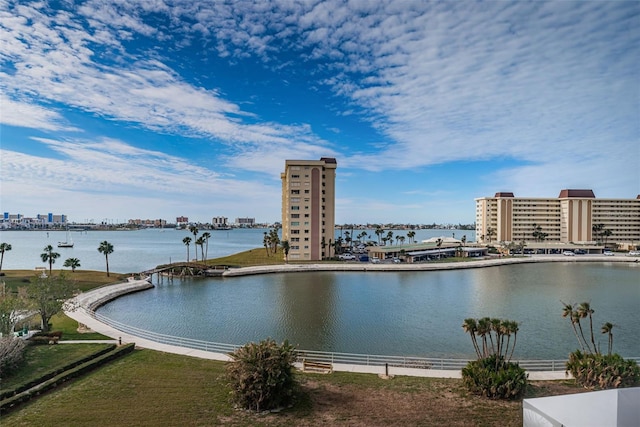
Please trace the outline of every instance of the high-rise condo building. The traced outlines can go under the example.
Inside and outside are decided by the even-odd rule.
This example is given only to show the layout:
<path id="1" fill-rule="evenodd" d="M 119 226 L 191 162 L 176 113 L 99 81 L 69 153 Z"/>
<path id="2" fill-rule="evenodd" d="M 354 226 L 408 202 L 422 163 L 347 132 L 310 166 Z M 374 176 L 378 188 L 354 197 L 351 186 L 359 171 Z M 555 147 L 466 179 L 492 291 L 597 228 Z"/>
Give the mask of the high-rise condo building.
<path id="1" fill-rule="evenodd" d="M 322 158 L 318 161 L 308 160 L 285 160 L 285 171 L 281 173 L 282 187 L 282 239 L 289 242 L 289 253 L 288 258 L 292 260 L 306 260 L 315 261 L 332 256 L 335 231 L 335 178 L 337 163 L 335 158 Z"/>
<path id="2" fill-rule="evenodd" d="M 476 198 L 476 234 L 478 242 L 516 242 L 537 240 L 533 232 L 545 233 L 544 241 L 567 243 L 589 243 L 606 241 L 627 247 L 640 244 L 640 195 L 633 199 L 597 199 L 592 190 L 562 189 L 557 198 L 520 198 L 509 192 L 499 192 L 493 197 Z"/>

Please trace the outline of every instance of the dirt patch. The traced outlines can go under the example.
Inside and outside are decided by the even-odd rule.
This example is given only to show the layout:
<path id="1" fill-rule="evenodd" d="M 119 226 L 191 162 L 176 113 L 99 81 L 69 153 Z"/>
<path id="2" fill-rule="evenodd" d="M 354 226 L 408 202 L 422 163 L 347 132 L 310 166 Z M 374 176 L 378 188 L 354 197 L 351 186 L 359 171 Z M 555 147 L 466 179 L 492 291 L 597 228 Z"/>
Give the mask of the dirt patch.
<path id="1" fill-rule="evenodd" d="M 305 403 L 300 403 L 293 409 L 276 414 L 263 415 L 256 419 L 258 423 L 266 425 L 327 426 L 385 426 L 419 426 L 423 425 L 436 426 L 442 425 L 453 426 L 522 426 L 522 401 L 491 400 L 468 394 L 460 380 L 434 379 L 396 378 L 391 380 L 375 379 L 368 379 L 366 384 L 342 383 L 339 379 L 335 381 L 325 381 L 329 377 L 324 376 L 322 380 L 316 379 L 312 376 L 302 376 L 301 381 Z M 542 381 L 533 383 L 529 388 L 526 397 L 535 397 L 575 393 L 583 390 L 567 381 Z"/>

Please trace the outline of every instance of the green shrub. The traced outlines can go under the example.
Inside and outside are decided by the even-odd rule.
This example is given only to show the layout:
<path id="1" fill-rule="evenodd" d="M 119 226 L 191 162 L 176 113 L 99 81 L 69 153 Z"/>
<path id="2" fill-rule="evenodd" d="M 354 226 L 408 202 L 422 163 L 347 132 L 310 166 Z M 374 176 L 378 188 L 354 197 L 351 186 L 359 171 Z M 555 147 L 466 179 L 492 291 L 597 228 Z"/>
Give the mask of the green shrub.
<path id="1" fill-rule="evenodd" d="M 5 377 L 19 366 L 24 357 L 24 350 L 26 346 L 24 340 L 11 336 L 0 338 L 0 379 Z"/>
<path id="2" fill-rule="evenodd" d="M 626 360 L 617 354 L 608 355 L 583 353 L 579 350 L 577 350 L 569 355 L 569 360 L 566 365 L 566 370 L 572 374 L 578 384 L 586 388 L 595 389 L 603 389 L 627 387 L 635 386 L 640 384 L 640 368 L 636 362 L 632 360 Z"/>
<path id="3" fill-rule="evenodd" d="M 527 372 L 516 363 L 504 361 L 504 358 L 496 355 L 490 355 L 492 356 L 469 362 L 466 367 L 462 369 L 462 375 L 463 383 L 472 393 L 494 399 L 516 399 L 522 396 L 527 386 Z"/>
<path id="4" fill-rule="evenodd" d="M 251 410 L 260 411 L 285 407 L 293 403 L 297 390 L 297 385 L 294 378 L 294 369 L 293 364 L 296 359 L 295 348 L 286 341 L 280 345 L 270 339 L 256 343 L 249 343 L 229 355 L 234 360 L 226 365 L 226 374 L 228 383 L 231 388 L 233 402 L 240 407 Z"/>

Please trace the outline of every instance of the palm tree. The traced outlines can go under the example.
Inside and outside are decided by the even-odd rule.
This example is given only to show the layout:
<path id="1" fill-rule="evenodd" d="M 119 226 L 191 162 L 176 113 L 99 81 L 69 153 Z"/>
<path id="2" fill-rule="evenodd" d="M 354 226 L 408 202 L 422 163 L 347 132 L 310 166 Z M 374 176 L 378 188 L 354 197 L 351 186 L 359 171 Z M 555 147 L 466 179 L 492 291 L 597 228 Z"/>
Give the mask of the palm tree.
<path id="1" fill-rule="evenodd" d="M 288 263 L 288 254 L 290 249 L 290 245 L 288 240 L 282 240 L 280 244 L 283 250 L 285 257 L 285 262 Z"/>
<path id="2" fill-rule="evenodd" d="M 196 238 L 198 233 L 198 229 L 197 226 L 193 225 L 190 225 L 189 228 L 190 232 L 194 235 L 194 241 Z M 197 262 L 197 249 L 193 252 L 195 252 L 195 259 Z M 197 239 L 195 244 L 196 246 L 197 244 Z"/>
<path id="3" fill-rule="evenodd" d="M 52 268 L 52 264 L 55 263 L 55 259 L 59 258 L 61 254 L 54 252 L 53 251 L 53 247 L 50 245 L 48 245 L 43 249 L 45 252 L 41 254 L 41 258 L 43 262 L 48 262 L 49 264 L 49 270 L 51 276 Z"/>
<path id="4" fill-rule="evenodd" d="M 465 332 L 470 334 L 474 348 L 479 359 L 483 358 L 482 357 L 479 346 L 477 342 L 476 334 L 477 330 L 477 324 L 475 319 L 471 318 L 468 318 L 463 321 L 462 327 Z"/>
<path id="5" fill-rule="evenodd" d="M 195 253 L 196 251 L 196 259 L 197 257 L 197 246 L 200 246 L 201 249 L 202 259 L 204 262 L 204 247 L 205 241 L 204 236 L 201 236 L 197 238 L 195 242 L 196 248 Z"/>
<path id="6" fill-rule="evenodd" d="M 436 241 L 436 245 L 438 249 L 438 259 L 440 259 L 441 255 L 440 250 L 443 243 L 443 239 L 442 238 L 438 238 Z"/>
<path id="7" fill-rule="evenodd" d="M 410 244 L 414 242 L 414 238 L 416 233 L 414 232 L 416 231 L 409 231 L 407 234 L 408 239 L 409 237 L 409 242 Z"/>
<path id="8" fill-rule="evenodd" d="M 69 258 L 65 260 L 64 267 L 70 267 L 72 270 L 72 272 L 75 272 L 76 268 L 81 267 L 79 259 L 75 258 Z"/>
<path id="9" fill-rule="evenodd" d="M 478 320 L 477 325 L 476 334 L 481 337 L 482 341 L 482 351 L 483 357 L 489 356 L 488 355 L 487 334 L 491 333 L 490 332 L 490 320 L 487 316 Z"/>
<path id="10" fill-rule="evenodd" d="M 597 347 L 596 347 L 594 335 L 593 330 L 593 322 L 592 315 L 594 311 L 590 306 L 590 302 L 584 302 L 578 305 L 577 311 L 580 318 L 584 318 L 589 317 L 591 340 L 593 347 L 594 353 L 598 353 Z"/>
<path id="11" fill-rule="evenodd" d="M 11 244 L 6 243 L 2 242 L 4 243 L 0 243 L 0 255 L 1 253 L 0 260 L 0 271 L 2 270 L 2 266 L 4 255 L 6 251 L 10 251 L 12 248 Z"/>
<path id="12" fill-rule="evenodd" d="M 187 261 L 188 263 L 190 258 L 189 255 L 189 247 L 192 240 L 191 237 L 187 236 L 188 237 L 183 238 L 182 242 L 186 245 L 187 249 Z"/>
<path id="13" fill-rule="evenodd" d="M 264 234 L 263 239 L 263 245 L 265 248 L 267 256 L 269 256 L 269 237 L 267 232 L 266 231 L 262 234 Z"/>
<path id="14" fill-rule="evenodd" d="M 101 242 L 98 248 L 99 252 L 105 255 L 106 264 L 107 276 L 109 277 L 110 275 L 109 270 L 108 255 L 112 253 L 113 253 L 114 249 L 113 245 L 107 241 L 106 240 Z"/>
<path id="15" fill-rule="evenodd" d="M 514 339 L 513 344 L 511 348 L 511 352 L 509 358 L 508 357 L 509 362 L 512 359 L 517 340 L 517 333 L 519 330 L 519 326 L 518 322 L 514 321 L 509 321 L 509 327 L 510 333 L 514 333 Z"/>
<path id="16" fill-rule="evenodd" d="M 612 355 L 612 351 L 613 337 L 612 330 L 615 325 L 609 322 L 607 322 L 602 325 L 601 330 L 602 334 L 607 333 L 608 335 L 608 355 Z"/>
<path id="17" fill-rule="evenodd" d="M 378 226 L 375 231 L 375 233 L 378 237 L 378 243 L 379 245 L 381 241 L 381 237 L 384 232 L 384 230 L 380 227 Z"/>
<path id="18" fill-rule="evenodd" d="M 396 238 L 400 241 L 400 245 L 402 245 L 403 244 L 405 240 L 405 236 L 399 236 Z"/>
<path id="19" fill-rule="evenodd" d="M 496 231 L 494 228 L 490 227 L 488 227 L 486 236 L 488 239 L 489 243 L 491 243 L 492 239 L 492 235 L 493 237 L 496 233 Z"/>
<path id="20" fill-rule="evenodd" d="M 210 239 L 211 235 L 209 232 L 204 232 L 202 235 L 203 238 L 206 246 L 205 255 L 203 256 L 203 260 L 206 260 L 208 257 L 208 240 Z"/>

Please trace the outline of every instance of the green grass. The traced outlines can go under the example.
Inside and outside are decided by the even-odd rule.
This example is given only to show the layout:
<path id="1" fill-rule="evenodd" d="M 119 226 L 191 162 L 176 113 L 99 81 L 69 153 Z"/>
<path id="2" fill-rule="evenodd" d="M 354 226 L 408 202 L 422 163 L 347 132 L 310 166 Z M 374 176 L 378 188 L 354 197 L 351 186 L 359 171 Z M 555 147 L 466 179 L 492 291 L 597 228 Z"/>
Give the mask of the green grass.
<path id="1" fill-rule="evenodd" d="M 315 374 L 299 374 L 302 390 L 301 398 L 295 406 L 278 414 L 261 415 L 234 409 L 229 400 L 229 389 L 223 378 L 224 362 L 200 359 L 148 350 L 136 350 L 131 354 L 43 396 L 2 418 L 2 425 L 21 426 L 74 426 L 97 425 L 124 426 L 208 426 L 223 424 L 237 426 L 342 425 L 451 425 L 456 426 L 481 425 L 522 426 L 522 407 L 520 402 L 507 402 L 484 399 L 467 393 L 460 380 L 410 377 L 397 377 L 391 380 L 381 379 L 375 375 L 338 372 L 329 375 Z M 533 386 L 528 395 L 537 395 Z M 63 346 L 44 346 L 57 349 Z"/>
<path id="2" fill-rule="evenodd" d="M 69 270 L 59 270 L 53 269 L 53 275 L 58 275 L 63 273 L 67 279 L 73 282 L 78 290 L 82 291 L 86 291 L 97 287 L 120 282 L 130 275 L 127 274 L 110 273 L 109 277 L 104 271 L 76 270 L 76 273 Z M 32 270 L 3 270 L 4 276 L 0 277 L 0 281 L 5 282 L 7 289 L 13 292 L 17 292 L 18 288 L 28 286 L 38 273 Z"/>
<path id="3" fill-rule="evenodd" d="M 83 333 L 78 332 L 78 322 L 75 320 L 70 318 L 63 313 L 59 313 L 51 318 L 52 330 L 57 331 L 62 331 L 63 333 L 61 339 L 64 340 L 111 340 L 112 338 L 95 332 Z"/>
<path id="4" fill-rule="evenodd" d="M 35 379 L 42 375 L 59 368 L 75 360 L 79 360 L 104 348 L 108 347 L 108 344 L 73 344 L 65 345 L 60 344 L 56 345 L 30 345 L 25 348 L 25 359 L 20 368 L 7 378 L 3 378 L 0 384 L 0 391 L 8 390 Z"/>

